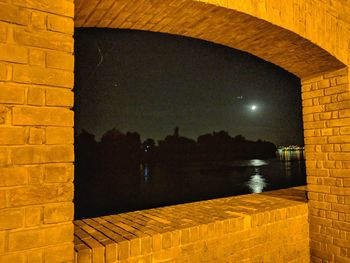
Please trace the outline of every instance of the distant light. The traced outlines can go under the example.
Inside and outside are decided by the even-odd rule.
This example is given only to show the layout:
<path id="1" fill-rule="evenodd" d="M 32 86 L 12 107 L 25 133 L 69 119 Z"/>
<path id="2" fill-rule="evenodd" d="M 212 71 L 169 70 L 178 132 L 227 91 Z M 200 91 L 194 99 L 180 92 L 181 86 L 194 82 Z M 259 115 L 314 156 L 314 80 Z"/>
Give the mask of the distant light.
<path id="1" fill-rule="evenodd" d="M 254 111 L 258 108 L 257 107 L 256 105 L 252 105 L 251 108 L 252 111 Z"/>

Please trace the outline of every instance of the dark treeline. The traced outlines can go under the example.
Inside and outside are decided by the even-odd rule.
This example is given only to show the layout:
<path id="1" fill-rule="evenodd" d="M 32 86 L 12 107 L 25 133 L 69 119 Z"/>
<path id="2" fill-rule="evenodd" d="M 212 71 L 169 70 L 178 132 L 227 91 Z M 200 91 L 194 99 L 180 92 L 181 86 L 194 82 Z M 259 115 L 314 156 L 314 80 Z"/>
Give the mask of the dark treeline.
<path id="1" fill-rule="evenodd" d="M 166 136 L 163 140 L 159 140 L 157 145 L 154 140 L 150 138 L 141 143 L 140 135 L 136 132 L 128 132 L 125 134 L 116 129 L 111 129 L 104 134 L 99 142 L 95 140 L 95 136 L 83 130 L 81 133 L 77 134 L 75 140 L 77 163 L 82 160 L 95 163 L 102 162 L 105 167 L 118 165 L 121 169 L 125 168 L 138 167 L 142 163 L 177 162 L 218 162 L 235 160 L 240 159 L 252 159 L 256 158 L 265 159 L 275 157 L 276 147 L 273 143 L 260 140 L 252 141 L 245 139 L 241 134 L 234 137 L 230 136 L 226 131 L 222 131 L 205 134 L 198 137 L 196 141 L 179 135 L 179 127 L 175 127 L 173 135 Z"/>
<path id="2" fill-rule="evenodd" d="M 179 168 L 187 163 L 216 163 L 220 165 L 225 162 L 237 159 L 267 158 L 275 157 L 276 146 L 272 143 L 259 140 L 255 142 L 247 140 L 241 135 L 231 137 L 226 131 L 215 132 L 199 136 L 197 141 L 181 136 L 177 127 L 173 135 L 169 135 L 156 143 L 153 139 L 147 139 L 142 143 L 139 133 L 133 132 L 122 133 L 116 129 L 109 130 L 102 137 L 100 141 L 96 140 L 94 135 L 83 130 L 75 137 L 75 205 L 75 217 L 80 218 L 97 216 L 123 211 L 135 210 L 145 208 L 132 203 L 129 197 L 136 195 L 140 172 L 144 171 L 145 167 L 151 171 L 158 164 L 164 164 Z M 154 205 L 152 200 L 146 201 L 151 203 L 146 207 Z"/>

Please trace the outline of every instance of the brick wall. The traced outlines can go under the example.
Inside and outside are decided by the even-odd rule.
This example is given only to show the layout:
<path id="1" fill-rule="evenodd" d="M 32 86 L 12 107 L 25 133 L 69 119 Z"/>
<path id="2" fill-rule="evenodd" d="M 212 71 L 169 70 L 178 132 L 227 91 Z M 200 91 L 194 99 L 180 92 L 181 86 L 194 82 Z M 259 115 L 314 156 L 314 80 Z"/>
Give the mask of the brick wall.
<path id="1" fill-rule="evenodd" d="M 0 0 L 0 245 L 0 262 L 73 262 L 73 163 L 73 94 L 71 90 L 74 82 L 73 63 L 74 0 Z M 247 2 L 243 6 L 242 1 L 204 1 L 222 6 L 213 8 L 204 4 L 197 5 L 189 1 L 171 1 L 171 5 L 158 5 L 162 12 L 143 16 L 145 9 L 130 2 L 129 10 L 121 6 L 111 13 L 109 7 L 121 1 L 96 1 L 76 0 L 80 16 L 78 21 L 95 22 L 109 14 L 118 22 L 115 27 L 134 28 L 168 32 L 202 38 L 237 48 L 243 43 L 242 49 L 261 56 L 302 76 L 323 71 L 327 65 L 337 69 L 342 63 L 349 64 L 350 9 L 348 3 L 341 0 L 327 1 L 268 0 Z M 350 261 L 350 227 L 349 138 L 350 116 L 348 72 L 344 69 L 303 80 L 303 107 L 309 194 L 311 253 L 313 261 Z M 200 17 L 201 9 L 213 14 L 199 21 L 165 17 L 174 11 L 174 6 L 182 6 L 183 2 L 195 11 L 197 16 L 188 16 L 188 7 L 178 13 L 189 18 Z M 244 14 L 232 16 L 223 7 L 231 8 L 271 22 L 280 28 L 256 20 L 247 24 Z M 247 30 L 239 31 L 246 41 L 233 38 L 227 41 L 226 37 L 234 35 L 229 30 L 243 27 L 251 25 L 253 37 L 246 35 Z M 272 34 L 261 33 L 263 42 L 254 40 L 262 27 L 275 33 L 271 39 Z M 309 42 L 305 43 L 306 39 L 318 44 L 323 50 Z M 275 39 L 274 47 L 265 52 Z M 282 28 L 287 28 L 298 35 L 292 34 Z M 118 10 L 126 16 L 116 16 Z M 149 10 L 158 7 L 153 3 Z M 179 24 L 174 28 L 172 20 Z"/>
<path id="2" fill-rule="evenodd" d="M 106 262 L 111 263 L 142 262 L 146 263 L 157 262 L 180 262 L 184 263 L 209 262 L 272 262 L 292 262 L 303 263 L 310 262 L 309 243 L 308 209 L 304 190 L 292 189 L 283 190 L 260 194 L 245 195 L 166 207 L 75 221 L 75 247 L 78 263 L 89 263 Z"/>
<path id="3" fill-rule="evenodd" d="M 74 28 L 73 16 L 74 10 L 73 1 L 55 0 L 18 0 L 6 1 L 0 0 L 0 7 L 0 262 L 22 263 L 27 262 L 70 262 L 74 261 L 73 246 L 73 182 L 73 113 L 70 109 L 73 105 L 73 95 L 72 90 L 74 79 L 73 70 L 74 64 L 72 35 Z"/>
<path id="4" fill-rule="evenodd" d="M 305 146 L 309 202 L 310 222 L 311 253 L 313 262 L 323 262 L 322 260 L 341 262 L 350 262 L 350 94 L 348 74 L 348 70 L 345 68 L 338 71 L 330 72 L 314 78 L 302 80 L 302 90 Z"/>

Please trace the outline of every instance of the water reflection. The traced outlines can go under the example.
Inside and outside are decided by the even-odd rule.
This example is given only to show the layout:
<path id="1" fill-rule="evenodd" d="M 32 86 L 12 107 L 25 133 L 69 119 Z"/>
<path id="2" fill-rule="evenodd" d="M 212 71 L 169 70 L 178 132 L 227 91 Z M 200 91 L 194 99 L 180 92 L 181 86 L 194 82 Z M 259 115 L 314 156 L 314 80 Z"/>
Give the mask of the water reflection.
<path id="1" fill-rule="evenodd" d="M 150 173 L 149 168 L 147 163 L 146 162 L 143 166 L 141 163 L 142 171 L 145 183 L 147 183 L 149 179 Z"/>
<path id="2" fill-rule="evenodd" d="M 266 179 L 261 175 L 261 173 L 260 168 L 255 168 L 254 170 L 254 174 L 252 175 L 247 183 L 247 185 L 250 189 L 252 193 L 261 193 L 263 190 L 267 185 Z"/>
<path id="3" fill-rule="evenodd" d="M 300 162 L 303 158 L 303 150 L 301 149 L 295 150 L 283 149 L 279 149 L 277 152 L 277 154 L 280 160 L 283 161 L 298 161 Z"/>
<path id="4" fill-rule="evenodd" d="M 261 166 L 268 165 L 268 163 L 266 161 L 258 159 L 251 159 L 253 160 L 249 160 L 249 164 L 250 166 L 254 166 L 256 167 Z"/>

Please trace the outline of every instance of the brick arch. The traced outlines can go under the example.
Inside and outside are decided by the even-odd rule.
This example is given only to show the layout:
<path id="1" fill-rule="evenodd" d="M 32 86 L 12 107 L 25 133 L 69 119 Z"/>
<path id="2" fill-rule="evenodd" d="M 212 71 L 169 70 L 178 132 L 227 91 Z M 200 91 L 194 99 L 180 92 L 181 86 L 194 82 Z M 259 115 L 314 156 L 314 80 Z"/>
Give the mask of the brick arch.
<path id="1" fill-rule="evenodd" d="M 264 5 L 268 5 L 268 0 L 262 7 L 255 5 L 243 5 L 238 3 L 241 1 L 195 1 L 185 0 L 179 1 L 165 0 L 160 4 L 156 1 L 142 1 L 138 0 L 128 1 L 115 1 L 105 0 L 99 1 L 77 0 L 75 24 L 76 27 L 97 27 L 120 28 L 143 30 L 179 35 L 201 39 L 224 45 L 247 52 L 273 63 L 296 75 L 301 78 L 344 67 L 342 62 L 320 47 L 298 34 L 301 29 L 295 26 L 289 21 L 282 23 L 283 16 L 280 15 L 280 25 L 274 25 L 276 9 L 281 12 L 282 5 L 269 9 Z M 286 17 L 290 15 L 286 9 Z M 340 54 L 339 59 L 344 59 Z M 291 31 L 294 28 L 296 32 Z M 205 2 L 215 3 L 210 4 Z"/>
<path id="2" fill-rule="evenodd" d="M 344 65 L 350 65 L 350 5 L 348 0 L 252 0 L 248 1 L 226 0 L 18 0 L 0 1 L 0 262 L 74 262 L 73 225 L 73 187 L 74 167 L 73 128 L 74 124 L 73 111 L 74 58 L 73 41 L 74 26 L 107 27 L 150 30 L 190 36 L 205 39 L 247 51 L 287 69 L 302 78 L 303 114 L 307 164 L 309 231 L 305 219 L 304 232 L 310 232 L 311 262 L 348 262 L 350 255 L 349 241 L 350 231 L 350 104 L 349 73 L 347 67 L 336 70 Z M 291 248 L 292 252 L 278 250 L 292 260 L 308 244 L 296 243 Z M 278 215 L 295 215 L 292 209 L 281 211 L 270 218 L 277 219 Z M 85 254 L 87 261 L 91 263 L 91 254 Z M 243 221 L 242 226 L 250 226 L 249 221 Z M 255 223 L 263 221 L 261 217 L 256 217 Z M 233 32 L 242 34 L 233 38 Z M 220 250 L 214 246 L 215 255 Z M 283 219 L 284 224 L 294 226 Z M 306 253 L 305 262 L 309 261 Z M 98 247 L 93 253 L 100 251 Z M 276 230 L 281 230 L 281 224 Z"/>

